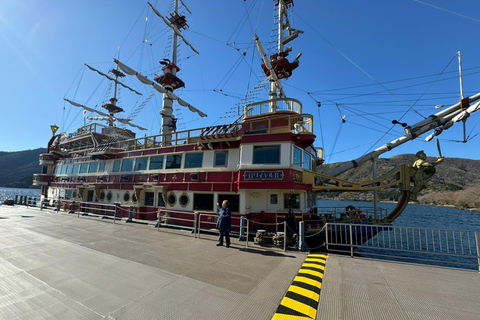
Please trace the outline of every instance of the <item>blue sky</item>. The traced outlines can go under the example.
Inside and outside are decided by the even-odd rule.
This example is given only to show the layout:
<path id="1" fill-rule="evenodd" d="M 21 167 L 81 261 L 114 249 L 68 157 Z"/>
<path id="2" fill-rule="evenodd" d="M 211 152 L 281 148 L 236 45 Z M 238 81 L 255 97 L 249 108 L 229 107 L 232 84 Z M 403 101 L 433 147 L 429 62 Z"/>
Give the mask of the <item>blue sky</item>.
<path id="1" fill-rule="evenodd" d="M 412 125 L 438 110 L 433 109 L 436 104 L 451 105 L 459 101 L 458 63 L 455 54 L 461 50 L 464 96 L 480 92 L 480 68 L 479 51 L 480 21 L 474 13 L 480 12 L 480 2 L 472 0 L 432 0 L 308 1 L 296 0 L 290 18 L 292 27 L 305 32 L 294 41 L 290 61 L 301 51 L 300 66 L 283 85 L 288 96 L 303 102 L 303 112 L 314 115 L 315 146 L 324 148 L 327 162 L 352 160 L 402 135 L 402 127 L 390 124 L 395 118 Z M 51 135 L 49 125 L 56 123 L 62 131 L 71 132 L 83 124 L 82 111 L 65 103 L 63 97 L 92 107 L 99 107 L 106 96 L 108 83 L 84 67 L 86 63 L 104 72 L 112 68 L 120 45 L 120 60 L 151 78 L 160 68 L 158 61 L 166 57 L 167 29 L 149 8 L 146 1 L 104 0 L 63 1 L 1 0 L 0 5 L 0 89 L 2 116 L 0 151 L 15 151 L 45 147 Z M 196 55 L 183 44 L 180 49 L 180 75 L 187 85 L 177 95 L 209 115 L 203 119 L 183 108 L 176 112 L 179 130 L 232 122 L 238 117 L 239 98 L 254 87 L 261 75 L 260 58 L 252 41 L 255 30 L 267 50 L 272 30 L 273 0 L 210 0 L 200 1 L 184 0 L 193 15 L 187 14 L 187 22 L 190 27 L 184 34 L 200 54 Z M 466 144 L 451 141 L 463 139 L 463 127 L 459 123 L 439 136 L 444 156 L 480 159 L 480 136 L 479 112 L 468 119 L 465 130 L 472 139 Z M 159 134 L 161 98 L 158 93 L 132 122 L 149 129 L 138 136 Z M 150 95 L 150 90 L 134 79 L 126 77 L 124 83 L 143 93 L 142 98 L 122 90 L 119 103 L 125 110 L 124 118 L 128 116 Z M 438 156 L 435 142 L 423 142 L 423 136 L 382 156 L 386 157 L 423 150 L 430 156 Z M 151 0 L 152 4 L 165 15 L 169 12 L 171 0 Z M 264 89 L 257 96 L 258 100 L 268 99 Z"/>

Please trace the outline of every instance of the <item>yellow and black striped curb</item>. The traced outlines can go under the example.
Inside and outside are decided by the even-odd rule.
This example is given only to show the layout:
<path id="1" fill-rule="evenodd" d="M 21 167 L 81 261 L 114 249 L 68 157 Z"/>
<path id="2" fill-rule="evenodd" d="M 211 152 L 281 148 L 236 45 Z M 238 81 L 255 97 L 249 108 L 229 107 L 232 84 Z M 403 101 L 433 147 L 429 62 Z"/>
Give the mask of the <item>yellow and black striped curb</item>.
<path id="1" fill-rule="evenodd" d="M 315 319 L 317 311 L 320 294 L 327 256 L 328 255 L 318 254 L 309 254 L 285 295 L 272 319 L 273 320 L 280 320 L 287 319 L 292 320 L 299 319 Z"/>

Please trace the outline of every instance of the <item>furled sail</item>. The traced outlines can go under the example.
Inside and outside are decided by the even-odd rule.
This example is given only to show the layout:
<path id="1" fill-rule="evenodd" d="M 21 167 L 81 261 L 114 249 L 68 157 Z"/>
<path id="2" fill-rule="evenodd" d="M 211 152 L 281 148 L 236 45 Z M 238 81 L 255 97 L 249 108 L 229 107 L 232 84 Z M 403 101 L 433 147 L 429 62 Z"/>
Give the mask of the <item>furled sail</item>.
<path id="1" fill-rule="evenodd" d="M 207 115 L 201 111 L 191 105 L 182 99 L 181 99 L 172 92 L 166 90 L 164 87 L 142 75 L 133 69 L 124 64 L 117 59 L 113 59 L 120 69 L 127 74 L 132 76 L 136 76 L 141 82 L 145 84 L 150 85 L 156 90 L 161 93 L 167 94 L 168 97 L 172 99 L 177 101 L 182 106 L 187 107 L 190 111 L 195 112 L 202 117 L 207 117 Z"/>
<path id="2" fill-rule="evenodd" d="M 96 72 L 110 80 L 113 81 L 127 89 L 137 94 L 138 95 L 142 95 L 142 94 L 135 90 L 125 85 L 121 82 L 98 70 L 86 64 L 85 64 L 89 69 Z"/>
<path id="3" fill-rule="evenodd" d="M 97 110 L 83 105 L 67 99 L 65 97 L 64 100 L 71 104 L 71 105 L 82 108 L 88 111 L 96 113 L 103 116 L 108 117 L 109 115 L 100 111 Z"/>

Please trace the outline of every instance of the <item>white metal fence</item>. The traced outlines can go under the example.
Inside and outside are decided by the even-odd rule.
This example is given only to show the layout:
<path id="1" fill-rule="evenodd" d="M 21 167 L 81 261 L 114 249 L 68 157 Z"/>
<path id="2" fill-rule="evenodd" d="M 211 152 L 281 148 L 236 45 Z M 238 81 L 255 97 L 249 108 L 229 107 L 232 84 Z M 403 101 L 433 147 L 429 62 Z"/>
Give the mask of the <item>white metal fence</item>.
<path id="1" fill-rule="evenodd" d="M 357 255 L 387 258 L 409 262 L 417 262 L 454 267 L 467 268 L 480 270 L 479 231 L 465 230 L 441 229 L 408 227 L 368 225 L 344 223 L 326 223 L 326 247 L 328 251 L 347 252 L 352 256 Z"/>

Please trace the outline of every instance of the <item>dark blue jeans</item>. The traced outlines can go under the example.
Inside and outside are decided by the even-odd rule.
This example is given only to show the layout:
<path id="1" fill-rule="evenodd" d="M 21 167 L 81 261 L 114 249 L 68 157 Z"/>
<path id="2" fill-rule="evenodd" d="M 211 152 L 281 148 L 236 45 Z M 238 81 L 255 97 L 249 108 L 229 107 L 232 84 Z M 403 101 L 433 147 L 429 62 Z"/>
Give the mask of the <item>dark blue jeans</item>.
<path id="1" fill-rule="evenodd" d="M 230 246 L 230 237 L 229 232 L 224 231 L 220 231 L 219 229 L 219 244 L 222 244 L 223 246 L 223 238 L 225 235 L 226 246 Z"/>

